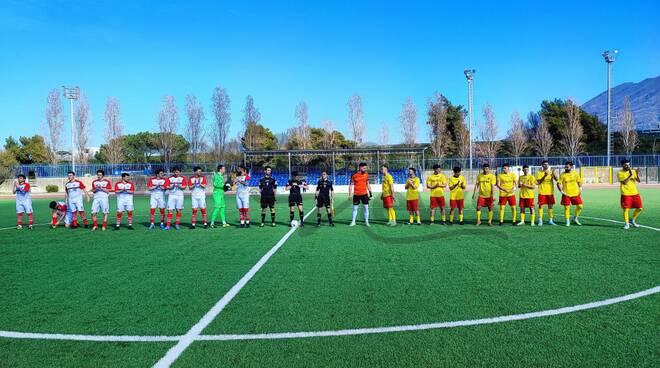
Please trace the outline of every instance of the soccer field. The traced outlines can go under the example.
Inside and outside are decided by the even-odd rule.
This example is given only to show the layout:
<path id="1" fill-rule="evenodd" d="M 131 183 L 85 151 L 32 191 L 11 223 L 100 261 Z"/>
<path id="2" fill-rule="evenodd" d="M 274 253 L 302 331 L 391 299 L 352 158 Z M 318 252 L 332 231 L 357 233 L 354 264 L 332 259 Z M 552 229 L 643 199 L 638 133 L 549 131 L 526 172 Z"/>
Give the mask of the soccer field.
<path id="1" fill-rule="evenodd" d="M 299 367 L 322 366 L 345 367 L 391 366 L 396 367 L 463 366 L 527 367 L 532 366 L 575 367 L 656 367 L 660 358 L 660 203 L 660 189 L 641 189 L 645 209 L 638 222 L 648 228 L 622 230 L 618 188 L 602 189 L 585 188 L 582 226 L 512 227 L 507 208 L 507 226 L 476 227 L 474 204 L 467 199 L 464 226 L 385 226 L 386 216 L 378 200 L 371 202 L 372 227 L 348 227 L 352 206 L 345 195 L 337 195 L 335 228 L 328 227 L 324 214 L 322 227 L 307 226 L 290 231 L 285 197 L 278 197 L 277 227 L 186 229 L 190 219 L 190 197 L 186 197 L 182 231 L 146 230 L 149 214 L 147 198 L 136 198 L 136 231 L 98 231 L 49 229 L 48 199 L 34 200 L 36 229 L 15 231 L 14 201 L 0 200 L 0 367 L 151 367 L 176 345 L 174 367 Z M 227 214 L 233 225 L 238 221 L 233 198 L 229 196 Z M 252 223 L 259 223 L 258 198 L 252 198 Z M 402 196 L 396 202 L 399 221 L 407 217 Z M 225 294 L 226 307 L 215 316 L 212 309 Z M 423 219 L 428 221 L 428 193 L 422 196 Z M 556 219 L 563 224 L 563 210 L 557 205 Z M 312 196 L 305 196 L 306 213 L 311 209 Z M 257 264 L 270 250 L 276 250 L 265 263 Z M 306 222 L 312 226 L 317 217 L 311 213 Z M 242 278 L 251 270 L 256 271 L 251 279 Z M 199 322 L 200 335 L 190 329 Z M 210 320 L 201 318 L 211 310 Z"/>

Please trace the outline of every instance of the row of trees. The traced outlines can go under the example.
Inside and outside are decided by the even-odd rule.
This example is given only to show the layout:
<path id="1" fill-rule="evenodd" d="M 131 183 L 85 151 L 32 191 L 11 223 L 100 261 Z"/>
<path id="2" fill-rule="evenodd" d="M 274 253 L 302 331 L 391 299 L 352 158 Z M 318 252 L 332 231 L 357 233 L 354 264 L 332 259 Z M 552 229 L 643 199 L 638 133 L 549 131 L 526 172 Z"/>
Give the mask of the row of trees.
<path id="1" fill-rule="evenodd" d="M 304 101 L 299 102 L 293 111 L 294 127 L 277 135 L 261 123 L 262 117 L 252 96 L 247 95 L 242 113 L 241 132 L 235 139 L 228 138 L 231 122 L 230 97 L 224 88 L 216 87 L 211 94 L 210 105 L 211 115 L 208 119 L 203 104 L 193 95 L 186 95 L 184 105 L 185 123 L 180 134 L 180 115 L 175 98 L 170 95 L 164 96 L 157 117 L 157 132 L 124 133 L 120 102 L 116 97 L 107 97 L 104 115 L 104 142 L 94 159 L 108 163 L 151 161 L 158 160 L 162 162 L 218 160 L 238 158 L 240 147 L 250 150 L 296 149 L 330 149 L 360 146 L 366 143 L 366 125 L 361 95 L 349 97 L 347 104 L 347 122 L 348 138 L 337 130 L 335 122 L 326 119 L 320 122 L 320 127 L 311 127 L 308 104 Z M 606 139 L 606 128 L 595 117 L 586 113 L 573 100 L 542 101 L 540 111 L 529 113 L 525 121 L 516 111 L 511 116 L 509 129 L 504 140 L 500 139 L 499 125 L 492 107 L 488 104 L 483 107 L 482 117 L 473 134 L 476 156 L 486 158 L 507 155 L 518 157 L 529 155 L 549 156 L 555 154 L 573 157 L 583 153 L 596 154 L 603 153 Z M 436 93 L 427 100 L 425 120 L 431 152 L 436 159 L 449 156 L 464 158 L 469 157 L 469 129 L 465 122 L 466 110 L 460 105 L 454 105 L 442 94 Z M 35 154 L 36 160 L 16 152 L 17 162 L 56 162 L 61 148 L 64 119 L 59 89 L 53 89 L 48 95 L 45 113 L 46 139 L 41 139 L 47 150 Z M 76 159 L 84 164 L 90 157 L 86 154 L 92 130 L 91 112 L 86 94 L 81 94 L 74 111 Z M 623 113 L 618 119 L 616 149 L 630 155 L 639 144 L 640 140 L 634 128 L 634 119 L 630 106 L 630 100 L 626 97 Z M 409 97 L 404 101 L 399 117 L 400 132 L 404 145 L 418 145 L 418 112 L 414 101 Z M 388 146 L 390 137 L 388 123 L 381 122 L 377 144 Z M 15 153 L 18 141 L 7 142 L 5 149 Z M 31 146 L 36 138 L 21 138 L 21 144 Z"/>

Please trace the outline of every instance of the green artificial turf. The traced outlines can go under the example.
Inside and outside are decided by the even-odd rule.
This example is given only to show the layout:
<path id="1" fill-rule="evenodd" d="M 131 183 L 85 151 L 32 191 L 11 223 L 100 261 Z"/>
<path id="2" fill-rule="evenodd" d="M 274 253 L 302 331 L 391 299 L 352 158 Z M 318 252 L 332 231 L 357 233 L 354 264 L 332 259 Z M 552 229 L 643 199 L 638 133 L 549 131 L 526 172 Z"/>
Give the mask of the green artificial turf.
<path id="1" fill-rule="evenodd" d="M 621 224 L 586 218 L 621 219 L 617 189 L 586 189 L 582 227 L 474 226 L 475 213 L 472 201 L 466 200 L 465 226 L 384 226 L 385 213 L 377 199 L 371 205 L 372 227 L 348 227 L 352 206 L 345 195 L 338 195 L 335 203 L 337 228 L 328 228 L 324 214 L 322 228 L 310 226 L 297 230 L 203 333 L 211 335 L 329 330 L 427 323 L 483 318 L 563 307 L 616 297 L 660 285 L 660 232 L 647 229 L 621 230 Z M 1 230 L 0 238 L 0 330 L 109 335 L 181 335 L 188 330 L 289 230 L 285 196 L 278 199 L 278 227 L 229 228 L 170 231 L 147 230 L 148 200 L 140 196 L 136 200 L 136 230 L 97 232 L 38 226 L 33 230 Z M 267 341 L 195 341 L 174 366 L 480 366 L 653 366 L 660 354 L 660 296 L 654 296 L 573 314 L 497 324 L 405 333 Z M 149 366 L 157 361 L 173 343 L 73 342 L 0 338 L 0 367 L 71 366 Z M 660 228 L 660 190 L 642 189 L 645 209 L 638 222 Z M 13 200 L 0 200 L 0 229 L 15 226 Z M 44 224 L 51 218 L 46 199 L 35 200 L 35 223 Z M 229 197 L 227 212 L 232 223 L 238 222 L 233 197 Z M 396 203 L 400 223 L 406 218 L 403 196 Z M 259 223 L 258 199 L 252 199 L 252 223 Z M 423 219 L 428 219 L 428 195 L 422 195 Z M 564 223 L 560 205 L 555 210 L 556 222 Z M 184 226 L 190 222 L 189 201 L 183 217 Z M 312 197 L 305 196 L 306 212 L 311 208 Z M 308 226 L 315 221 L 315 214 L 307 218 Z"/>

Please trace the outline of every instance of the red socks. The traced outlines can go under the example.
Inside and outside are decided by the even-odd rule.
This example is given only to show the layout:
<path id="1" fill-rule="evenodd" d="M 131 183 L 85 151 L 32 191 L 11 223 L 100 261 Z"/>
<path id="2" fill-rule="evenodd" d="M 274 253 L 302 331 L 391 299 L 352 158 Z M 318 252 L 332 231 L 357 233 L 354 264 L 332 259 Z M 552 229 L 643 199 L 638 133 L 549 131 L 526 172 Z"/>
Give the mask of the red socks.
<path id="1" fill-rule="evenodd" d="M 93 226 L 96 227 L 98 226 L 98 222 L 96 216 L 93 215 Z"/>
<path id="2" fill-rule="evenodd" d="M 33 225 L 33 214 L 31 213 L 29 213 L 28 216 L 29 225 Z"/>
<path id="3" fill-rule="evenodd" d="M 160 209 L 161 219 L 161 223 L 165 221 L 165 209 L 163 208 Z"/>
<path id="4" fill-rule="evenodd" d="M 168 212 L 167 217 L 167 221 L 166 226 L 169 227 L 170 227 L 172 218 L 172 212 Z"/>
<path id="5" fill-rule="evenodd" d="M 131 224 L 132 226 L 133 212 L 133 211 L 127 211 L 128 222 L 130 226 Z"/>
<path id="6" fill-rule="evenodd" d="M 207 212 L 205 208 L 202 208 L 201 210 L 203 221 L 206 225 L 207 221 Z"/>
<path id="7" fill-rule="evenodd" d="M 192 225 L 195 225 L 196 224 L 197 210 L 198 209 L 194 208 L 192 210 L 192 217 L 191 221 Z"/>
<path id="8" fill-rule="evenodd" d="M 117 212 L 116 217 L 116 224 L 119 225 L 120 225 L 122 219 L 123 213 L 121 212 Z"/>
<path id="9" fill-rule="evenodd" d="M 82 219 L 84 225 L 88 225 L 88 221 L 85 214 L 85 211 L 78 211 L 78 213 Z"/>
<path id="10" fill-rule="evenodd" d="M 17 225 L 22 226 L 23 222 L 22 221 L 23 214 L 21 213 L 17 213 Z"/>
<path id="11" fill-rule="evenodd" d="M 176 214 L 176 220 L 175 224 L 178 225 L 179 225 L 180 221 L 182 215 L 180 211 L 179 210 Z"/>
<path id="12" fill-rule="evenodd" d="M 154 223 L 155 215 L 155 208 L 151 208 L 150 211 L 150 223 L 152 224 Z"/>

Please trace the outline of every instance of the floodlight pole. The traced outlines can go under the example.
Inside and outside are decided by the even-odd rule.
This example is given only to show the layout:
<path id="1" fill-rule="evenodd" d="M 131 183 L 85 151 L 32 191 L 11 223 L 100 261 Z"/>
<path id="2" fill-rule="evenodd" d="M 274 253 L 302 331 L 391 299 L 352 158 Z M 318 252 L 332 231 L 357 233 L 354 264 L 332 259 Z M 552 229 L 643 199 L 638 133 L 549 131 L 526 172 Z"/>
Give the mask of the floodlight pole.
<path id="1" fill-rule="evenodd" d="M 80 90 L 78 86 L 74 87 L 69 87 L 63 86 L 63 93 L 65 98 L 69 99 L 70 103 L 70 110 L 71 132 L 71 153 L 72 171 L 76 172 L 75 165 L 75 134 L 73 110 L 73 101 L 79 99 L 80 94 Z"/>
<path id="2" fill-rule="evenodd" d="M 467 80 L 468 94 L 468 116 L 469 124 L 468 122 L 469 140 L 469 167 L 471 171 L 473 167 L 473 83 L 474 75 L 477 71 L 474 69 L 467 69 L 463 71 Z"/>
<path id="3" fill-rule="evenodd" d="M 611 82 L 612 64 L 614 63 L 616 55 L 618 54 L 618 50 L 615 49 L 611 54 L 609 50 L 604 51 L 602 55 L 604 59 L 607 64 L 607 166 L 610 167 L 611 153 L 611 105 L 612 101 L 611 94 Z"/>

